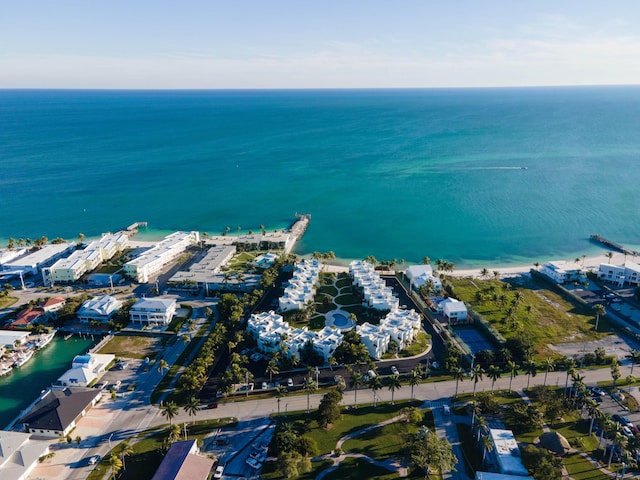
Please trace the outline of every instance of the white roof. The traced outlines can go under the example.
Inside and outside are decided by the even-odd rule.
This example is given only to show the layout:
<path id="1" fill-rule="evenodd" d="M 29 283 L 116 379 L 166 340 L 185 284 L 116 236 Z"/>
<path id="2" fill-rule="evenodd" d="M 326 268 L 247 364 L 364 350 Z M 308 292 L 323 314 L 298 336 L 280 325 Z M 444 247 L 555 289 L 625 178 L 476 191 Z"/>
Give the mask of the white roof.
<path id="1" fill-rule="evenodd" d="M 37 461 L 39 457 L 47 453 L 49 442 L 43 441 L 31 440 L 31 434 L 2 430 L 0 433 L 0 477 L 4 480 L 16 480 L 22 478 Z"/>
<path id="2" fill-rule="evenodd" d="M 26 337 L 30 335 L 30 332 L 25 332 L 4 330 L 0 330 L 0 346 L 8 345 L 12 345 L 18 340 L 22 341 Z"/>
<path id="3" fill-rule="evenodd" d="M 68 249 L 73 248 L 74 245 L 67 243 L 63 243 L 59 244 L 49 244 L 45 245 L 40 249 L 22 256 L 12 261 L 6 263 L 5 267 L 9 268 L 23 266 L 35 266 L 45 262 L 51 258 L 64 252 Z"/>
<path id="4" fill-rule="evenodd" d="M 83 367 L 74 367 L 74 368 L 67 370 L 63 375 L 58 378 L 58 383 L 62 385 L 72 386 L 75 385 L 81 385 L 79 386 L 87 385 L 93 381 L 98 376 L 91 369 Z"/>
<path id="5" fill-rule="evenodd" d="M 158 310 L 165 311 L 176 303 L 175 299 L 159 298 L 142 298 L 132 306 L 132 309 L 149 311 L 150 310 Z"/>
<path id="6" fill-rule="evenodd" d="M 88 314 L 106 316 L 110 315 L 114 310 L 118 310 L 122 305 L 123 302 L 109 295 L 102 295 L 86 301 L 78 312 L 78 316 L 82 316 Z"/>

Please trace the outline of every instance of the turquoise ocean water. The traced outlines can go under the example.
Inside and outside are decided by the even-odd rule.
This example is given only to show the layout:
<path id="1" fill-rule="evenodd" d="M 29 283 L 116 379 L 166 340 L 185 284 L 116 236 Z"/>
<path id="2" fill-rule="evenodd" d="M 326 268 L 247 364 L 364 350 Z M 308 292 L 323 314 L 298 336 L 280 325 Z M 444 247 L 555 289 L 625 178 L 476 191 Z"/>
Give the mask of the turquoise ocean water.
<path id="1" fill-rule="evenodd" d="M 375 257 L 419 262 L 423 256 L 448 259 L 458 266 L 503 265 L 592 253 L 596 248 L 587 237 L 596 232 L 630 246 L 640 245 L 640 87 L 583 87 L 577 88 L 395 90 L 280 91 L 0 91 L 0 239 L 41 236 L 75 238 L 80 231 L 89 237 L 124 227 L 135 221 L 149 221 L 151 236 L 175 229 L 196 229 L 218 234 L 227 227 L 257 230 L 260 223 L 272 228 L 286 226 L 297 212 L 312 214 L 312 223 L 297 251 L 303 253 L 332 250 L 341 258 Z"/>

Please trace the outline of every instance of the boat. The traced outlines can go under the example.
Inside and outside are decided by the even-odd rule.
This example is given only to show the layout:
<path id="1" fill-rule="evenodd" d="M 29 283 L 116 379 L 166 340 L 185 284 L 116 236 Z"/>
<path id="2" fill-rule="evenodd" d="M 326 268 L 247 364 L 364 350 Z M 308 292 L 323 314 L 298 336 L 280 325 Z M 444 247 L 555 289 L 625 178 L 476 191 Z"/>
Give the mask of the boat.
<path id="1" fill-rule="evenodd" d="M 8 374 L 12 371 L 13 367 L 10 365 L 0 364 L 0 376 L 3 376 Z"/>
<path id="2" fill-rule="evenodd" d="M 64 340 L 67 340 L 73 336 L 73 333 L 70 333 L 64 336 Z"/>
<path id="3" fill-rule="evenodd" d="M 41 349 L 48 345 L 53 339 L 55 337 L 56 331 L 54 330 L 53 332 L 46 334 L 41 334 L 39 338 L 36 343 L 36 347 L 37 349 Z"/>
<path id="4" fill-rule="evenodd" d="M 20 367 L 25 364 L 28 360 L 30 360 L 34 353 L 34 351 L 32 350 L 26 350 L 26 351 L 18 355 L 13 365 L 14 368 Z"/>

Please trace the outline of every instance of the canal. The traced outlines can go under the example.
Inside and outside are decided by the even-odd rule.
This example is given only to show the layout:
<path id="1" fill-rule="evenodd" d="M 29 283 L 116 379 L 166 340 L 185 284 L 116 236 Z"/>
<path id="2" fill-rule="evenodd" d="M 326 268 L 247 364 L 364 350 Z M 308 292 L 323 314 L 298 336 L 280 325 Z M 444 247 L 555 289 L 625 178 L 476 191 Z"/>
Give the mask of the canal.
<path id="1" fill-rule="evenodd" d="M 49 345 L 39 351 L 22 367 L 14 368 L 11 373 L 0 378 L 0 428 L 4 428 L 11 423 L 20 412 L 31 404 L 45 387 L 49 386 L 70 367 L 74 356 L 84 353 L 100 340 L 100 336 L 83 338 L 79 336 L 74 336 L 65 341 L 63 337 L 56 336 Z"/>

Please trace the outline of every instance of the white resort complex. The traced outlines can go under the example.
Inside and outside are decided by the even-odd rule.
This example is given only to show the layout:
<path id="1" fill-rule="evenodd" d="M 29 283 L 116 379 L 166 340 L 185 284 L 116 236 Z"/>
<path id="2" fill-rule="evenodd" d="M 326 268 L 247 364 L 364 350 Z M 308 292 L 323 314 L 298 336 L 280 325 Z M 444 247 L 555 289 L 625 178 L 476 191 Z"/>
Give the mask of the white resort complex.
<path id="1" fill-rule="evenodd" d="M 279 352 L 290 358 L 294 356 L 300 359 L 300 353 L 304 346 L 310 342 L 314 350 L 327 362 L 329 357 L 333 354 L 342 341 L 343 335 L 339 330 L 326 327 L 317 332 L 311 331 L 306 327 L 300 328 L 291 328 L 288 322 L 284 321 L 282 316 L 271 311 L 252 315 L 248 321 L 247 330 L 256 340 L 260 351 L 267 354 Z"/>
<path id="2" fill-rule="evenodd" d="M 542 265 L 540 272 L 558 284 L 562 284 L 574 282 L 578 282 L 582 283 L 587 280 L 586 271 L 579 263 L 562 261 L 551 261 Z"/>
<path id="3" fill-rule="evenodd" d="M 374 359 L 378 360 L 388 351 L 391 341 L 395 342 L 400 350 L 405 348 L 414 341 L 421 328 L 421 315 L 414 310 L 406 310 L 394 309 L 386 317 L 381 320 L 378 326 L 373 325 L 367 322 L 356 327 L 356 332 L 360 335 L 362 343 L 366 346 L 370 356 Z"/>
<path id="4" fill-rule="evenodd" d="M 624 286 L 625 284 L 632 285 L 640 285 L 640 265 L 633 262 L 627 262 L 623 265 L 619 266 L 608 264 L 600 264 L 597 274 L 598 278 L 603 281 L 613 283 L 620 287 Z"/>
<path id="5" fill-rule="evenodd" d="M 349 264 L 349 272 L 355 285 L 361 289 L 364 295 L 364 305 L 370 308 L 381 311 L 388 310 L 394 310 L 398 308 L 399 304 L 398 298 L 395 297 L 391 288 L 387 286 L 383 279 L 379 276 L 374 266 L 366 261 L 354 261 Z"/>
<path id="6" fill-rule="evenodd" d="M 431 282 L 434 290 L 437 291 L 442 289 L 442 284 L 440 279 L 433 275 L 433 269 L 431 265 L 427 264 L 421 265 L 413 265 L 408 267 L 405 272 L 406 278 L 408 279 L 411 289 L 416 290 L 425 285 Z"/>
<path id="7" fill-rule="evenodd" d="M 280 311 L 300 310 L 305 308 L 307 302 L 313 301 L 322 265 L 317 259 L 308 259 L 296 264 L 294 274 L 284 291 L 284 295 L 280 297 L 278 302 Z"/>
<path id="8" fill-rule="evenodd" d="M 160 271 L 171 262 L 182 254 L 189 246 L 199 243 L 199 233 L 195 231 L 190 232 L 176 232 L 167 236 L 160 242 L 150 249 L 146 251 L 136 258 L 128 262 L 124 266 L 124 270 L 127 275 L 140 283 L 148 283 L 152 276 Z"/>

